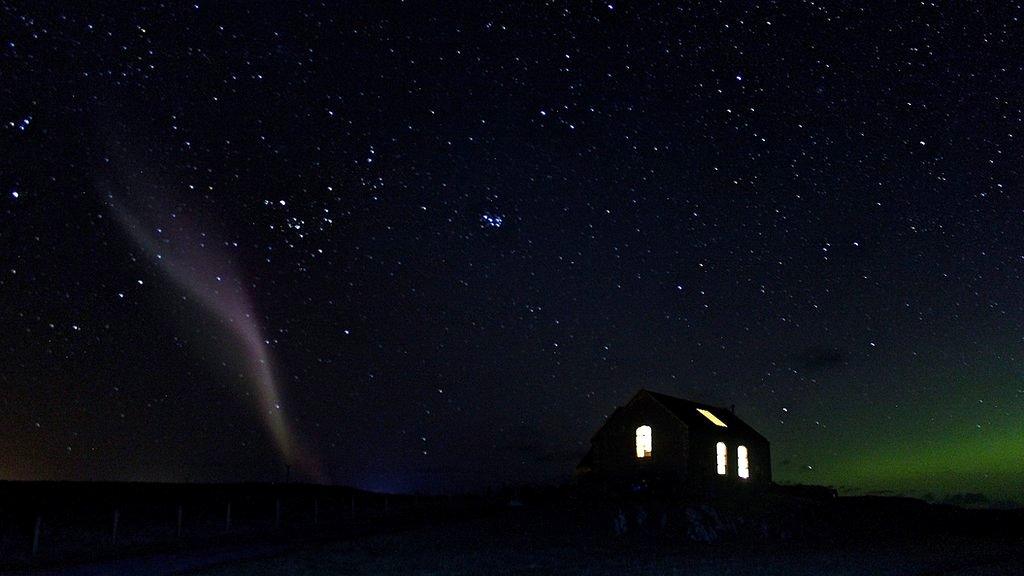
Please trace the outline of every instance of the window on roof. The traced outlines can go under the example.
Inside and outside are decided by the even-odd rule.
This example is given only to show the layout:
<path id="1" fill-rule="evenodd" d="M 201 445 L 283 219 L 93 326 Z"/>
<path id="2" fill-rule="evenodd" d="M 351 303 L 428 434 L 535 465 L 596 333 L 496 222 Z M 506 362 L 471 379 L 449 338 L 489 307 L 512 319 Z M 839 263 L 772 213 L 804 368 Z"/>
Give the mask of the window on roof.
<path id="1" fill-rule="evenodd" d="M 737 446 L 737 473 L 740 478 L 749 478 L 749 466 L 747 449 L 744 445 Z"/>
<path id="2" fill-rule="evenodd" d="M 726 475 L 727 471 L 727 448 L 725 442 L 718 442 L 716 446 L 717 456 L 717 473 L 720 475 Z"/>
<path id="3" fill-rule="evenodd" d="M 643 425 L 636 429 L 636 452 L 637 458 L 643 459 L 652 457 L 652 436 L 651 427 L 647 425 Z"/>
<path id="4" fill-rule="evenodd" d="M 722 427 L 728 427 L 725 423 L 712 413 L 706 409 L 698 408 L 697 411 L 707 418 L 710 421 L 717 426 Z"/>

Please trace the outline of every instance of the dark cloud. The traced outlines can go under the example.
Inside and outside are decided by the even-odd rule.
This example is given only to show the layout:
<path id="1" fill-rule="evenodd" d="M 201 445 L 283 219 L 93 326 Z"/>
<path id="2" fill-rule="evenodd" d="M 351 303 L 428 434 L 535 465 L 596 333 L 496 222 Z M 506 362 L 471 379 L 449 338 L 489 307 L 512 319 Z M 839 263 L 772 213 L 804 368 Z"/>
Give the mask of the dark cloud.
<path id="1" fill-rule="evenodd" d="M 835 370 L 843 368 L 848 363 L 848 355 L 846 351 L 838 347 L 818 346 L 812 346 L 806 348 L 794 356 L 794 360 L 805 369 L 828 370 Z"/>
<path id="2" fill-rule="evenodd" d="M 989 500 L 985 495 L 980 493 L 967 492 L 948 495 L 942 502 L 944 504 L 962 507 L 981 507 L 989 505 Z"/>

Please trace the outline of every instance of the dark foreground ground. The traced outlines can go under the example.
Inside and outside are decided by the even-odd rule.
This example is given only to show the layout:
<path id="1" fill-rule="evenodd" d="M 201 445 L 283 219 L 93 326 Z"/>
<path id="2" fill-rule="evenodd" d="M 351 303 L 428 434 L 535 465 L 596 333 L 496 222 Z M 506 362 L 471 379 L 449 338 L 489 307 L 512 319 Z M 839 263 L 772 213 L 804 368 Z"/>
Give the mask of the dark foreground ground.
<path id="1" fill-rule="evenodd" d="M 295 484 L 182 484 L 55 482 L 0 482 L 0 574 L 58 574 L 76 576 L 136 574 L 154 576 L 231 560 L 278 553 L 316 542 L 342 541 L 409 529 L 414 526 L 438 525 L 460 516 L 475 515 L 492 508 L 491 502 L 475 497 L 436 497 L 378 494 L 342 487 Z"/>
<path id="2" fill-rule="evenodd" d="M 275 558 L 231 564 L 189 574 L 216 576 L 253 575 L 443 575 L 507 575 L 572 574 L 605 575 L 640 574 L 663 575 L 984 575 L 1024 575 L 1022 546 L 958 537 L 908 543 L 854 543 L 833 547 L 790 545 L 746 545 L 732 544 L 691 546 L 629 541 L 588 546 L 562 539 L 516 537 L 487 523 L 472 522 L 457 526 L 424 529 L 413 532 L 311 549 Z M 518 528 L 518 522 L 510 522 L 505 528 Z"/>
<path id="3" fill-rule="evenodd" d="M 210 576 L 257 575 L 428 575 L 611 574 L 694 575 L 1020 575 L 1024 576 L 1024 510 L 970 510 L 901 498 L 834 498 L 829 490 L 793 490 L 781 488 L 768 492 L 723 494 L 698 500 L 658 498 L 648 494 L 624 496 L 567 488 L 515 498 L 429 500 L 373 495 L 336 497 L 332 492 L 305 488 L 232 490 L 232 528 L 202 522 L 198 512 L 222 504 L 225 487 L 218 487 L 216 495 L 165 500 L 191 506 L 191 532 L 169 543 L 89 544 L 79 522 L 58 524 L 53 512 L 47 547 L 51 556 L 0 567 L 0 574 L 50 574 L 68 576 L 193 574 Z M 151 531 L 136 523 L 129 533 L 140 539 Z M 282 514 L 265 517 L 268 501 L 275 512 L 280 495 Z M 310 503 L 317 504 L 319 523 L 310 525 Z M 24 549 L 24 542 L 1 548 L 0 552 Z M 68 554 L 85 545 L 91 555 Z M 121 498 L 115 504 L 128 511 L 127 499 Z M 161 513 L 153 529 L 166 524 Z M 9 554 L 0 554 L 0 560 L 18 560 Z M 289 520 L 287 510 L 302 512 Z M 151 489 L 139 490 L 151 500 Z"/>
<path id="4" fill-rule="evenodd" d="M 189 574 L 210 576 L 259 575 L 483 575 L 572 574 L 605 575 L 638 574 L 667 575 L 1024 575 L 1024 518 L 1020 511 L 974 511 L 932 506 L 919 502 L 894 499 L 843 499 L 824 502 L 776 500 L 766 506 L 750 502 L 703 505 L 632 503 L 584 505 L 560 503 L 502 510 L 490 516 L 304 549 L 269 558 L 227 564 Z"/>

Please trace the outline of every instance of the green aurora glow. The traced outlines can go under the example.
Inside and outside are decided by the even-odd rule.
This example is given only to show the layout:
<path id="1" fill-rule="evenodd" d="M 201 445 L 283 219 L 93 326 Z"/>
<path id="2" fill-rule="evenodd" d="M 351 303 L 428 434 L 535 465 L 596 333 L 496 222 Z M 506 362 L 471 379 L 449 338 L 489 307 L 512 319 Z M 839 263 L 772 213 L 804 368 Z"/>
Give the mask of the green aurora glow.
<path id="1" fill-rule="evenodd" d="M 997 366 L 948 378 L 925 399 L 915 398 L 901 403 L 894 397 L 877 398 L 857 406 L 825 433 L 808 426 L 795 426 L 773 439 L 776 467 L 775 480 L 784 483 L 811 483 L 835 486 L 843 493 L 891 493 L 939 498 L 961 493 L 981 493 L 993 501 L 1006 500 L 1024 503 L 1024 394 L 1020 378 Z"/>

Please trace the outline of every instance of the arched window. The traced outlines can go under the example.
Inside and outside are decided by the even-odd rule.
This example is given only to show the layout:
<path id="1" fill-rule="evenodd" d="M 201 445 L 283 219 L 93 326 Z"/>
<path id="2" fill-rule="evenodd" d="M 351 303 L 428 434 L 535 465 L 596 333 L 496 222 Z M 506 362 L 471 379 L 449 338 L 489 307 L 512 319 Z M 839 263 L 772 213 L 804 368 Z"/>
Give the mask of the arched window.
<path id="1" fill-rule="evenodd" d="M 647 425 L 643 425 L 636 429 L 636 452 L 637 458 L 643 459 L 652 457 L 652 436 L 651 427 Z"/>
<path id="2" fill-rule="evenodd" d="M 737 446 L 737 473 L 740 478 L 749 478 L 749 466 L 747 449 L 744 445 Z"/>
<path id="3" fill-rule="evenodd" d="M 716 446 L 717 458 L 717 473 L 720 475 L 726 475 L 727 471 L 727 448 L 725 442 L 718 442 Z"/>

